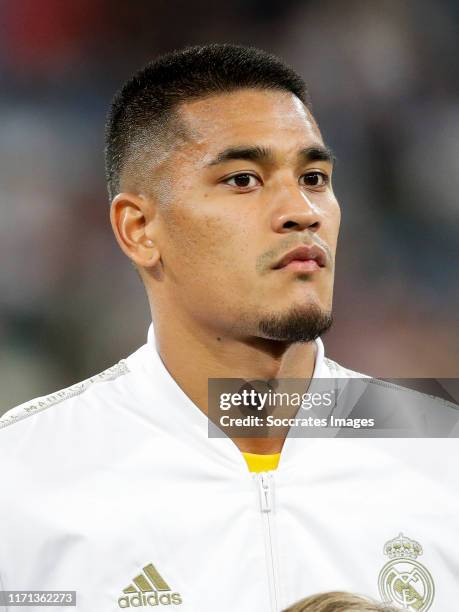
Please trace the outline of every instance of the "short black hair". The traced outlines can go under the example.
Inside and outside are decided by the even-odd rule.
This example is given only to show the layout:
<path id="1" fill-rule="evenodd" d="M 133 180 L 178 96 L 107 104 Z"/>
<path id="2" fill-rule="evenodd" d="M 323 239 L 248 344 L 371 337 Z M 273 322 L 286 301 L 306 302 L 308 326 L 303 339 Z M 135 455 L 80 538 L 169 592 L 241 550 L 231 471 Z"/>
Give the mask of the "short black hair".
<path id="1" fill-rule="evenodd" d="M 138 156 L 139 148 L 153 147 L 171 124 L 179 104 L 190 100 L 241 89 L 250 88 L 286 91 L 294 94 L 311 110 L 309 95 L 304 81 L 296 72 L 277 57 L 259 49 L 231 44 L 211 44 L 202 46 L 195 46 L 164 54 L 135 73 L 114 97 L 107 117 L 105 137 L 105 158 L 107 183 L 110 199 L 120 191 L 120 178 L 129 161 Z"/>

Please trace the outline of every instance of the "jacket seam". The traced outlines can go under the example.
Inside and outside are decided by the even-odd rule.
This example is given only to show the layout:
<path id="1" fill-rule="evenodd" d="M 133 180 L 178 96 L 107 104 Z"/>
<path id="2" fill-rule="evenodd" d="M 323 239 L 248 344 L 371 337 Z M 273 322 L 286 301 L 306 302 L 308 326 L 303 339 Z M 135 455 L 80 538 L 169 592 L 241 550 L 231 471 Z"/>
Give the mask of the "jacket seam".
<path id="1" fill-rule="evenodd" d="M 93 385 L 105 382 L 111 382 L 124 375 L 128 374 L 130 371 L 125 360 L 121 360 L 120 362 L 96 375 L 68 387 L 52 393 L 46 396 L 42 396 L 20 405 L 6 412 L 0 419 L 0 430 L 21 421 L 33 415 L 43 411 L 51 407 L 84 394 L 88 390 L 93 387 Z"/>

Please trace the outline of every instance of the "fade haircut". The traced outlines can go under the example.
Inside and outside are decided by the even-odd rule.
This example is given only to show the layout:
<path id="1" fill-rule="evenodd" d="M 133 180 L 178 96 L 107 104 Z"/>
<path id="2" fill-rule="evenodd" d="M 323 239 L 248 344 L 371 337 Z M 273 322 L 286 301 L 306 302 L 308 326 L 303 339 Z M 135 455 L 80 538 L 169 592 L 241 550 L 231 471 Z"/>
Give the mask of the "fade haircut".
<path id="1" fill-rule="evenodd" d="M 304 81 L 297 73 L 278 58 L 259 49 L 229 44 L 212 44 L 203 46 L 195 46 L 163 55 L 134 74 L 114 97 L 107 118 L 105 136 L 105 162 L 108 191 L 111 200 L 121 189 L 122 178 L 126 175 L 138 175 L 142 181 L 142 165 L 152 158 L 167 142 L 171 144 L 184 133 L 180 124 L 177 111 L 180 104 L 191 100 L 247 88 L 290 92 L 300 99 L 307 108 L 311 110 L 310 100 Z"/>

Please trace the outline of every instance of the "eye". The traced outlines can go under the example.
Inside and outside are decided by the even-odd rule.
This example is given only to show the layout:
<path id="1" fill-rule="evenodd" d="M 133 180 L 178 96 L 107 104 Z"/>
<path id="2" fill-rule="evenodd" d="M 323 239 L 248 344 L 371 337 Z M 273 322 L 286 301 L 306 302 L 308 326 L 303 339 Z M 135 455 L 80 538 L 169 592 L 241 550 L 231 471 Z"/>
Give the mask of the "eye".
<path id="1" fill-rule="evenodd" d="M 317 171 L 313 171 L 315 172 L 310 172 L 300 177 L 300 184 L 301 184 L 307 187 L 322 187 L 328 184 L 329 178 L 327 174 Z"/>
<path id="2" fill-rule="evenodd" d="M 255 176 L 251 174 L 247 173 L 241 173 L 228 178 L 223 182 L 235 188 L 248 189 L 256 187 L 260 183 L 259 179 Z"/>

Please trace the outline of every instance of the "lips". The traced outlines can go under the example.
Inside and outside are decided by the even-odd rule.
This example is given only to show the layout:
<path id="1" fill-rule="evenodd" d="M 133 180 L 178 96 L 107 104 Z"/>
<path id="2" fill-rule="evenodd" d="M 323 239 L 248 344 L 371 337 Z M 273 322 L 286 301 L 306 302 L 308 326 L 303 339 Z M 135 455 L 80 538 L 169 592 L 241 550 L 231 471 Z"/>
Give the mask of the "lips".
<path id="1" fill-rule="evenodd" d="M 297 268 L 302 266 L 312 271 L 315 269 L 323 268 L 326 264 L 326 257 L 324 252 L 319 246 L 300 246 L 292 250 L 285 255 L 274 265 L 273 269 L 280 269 L 284 268 L 293 262 Z M 303 264 L 295 262 L 306 262 Z"/>

